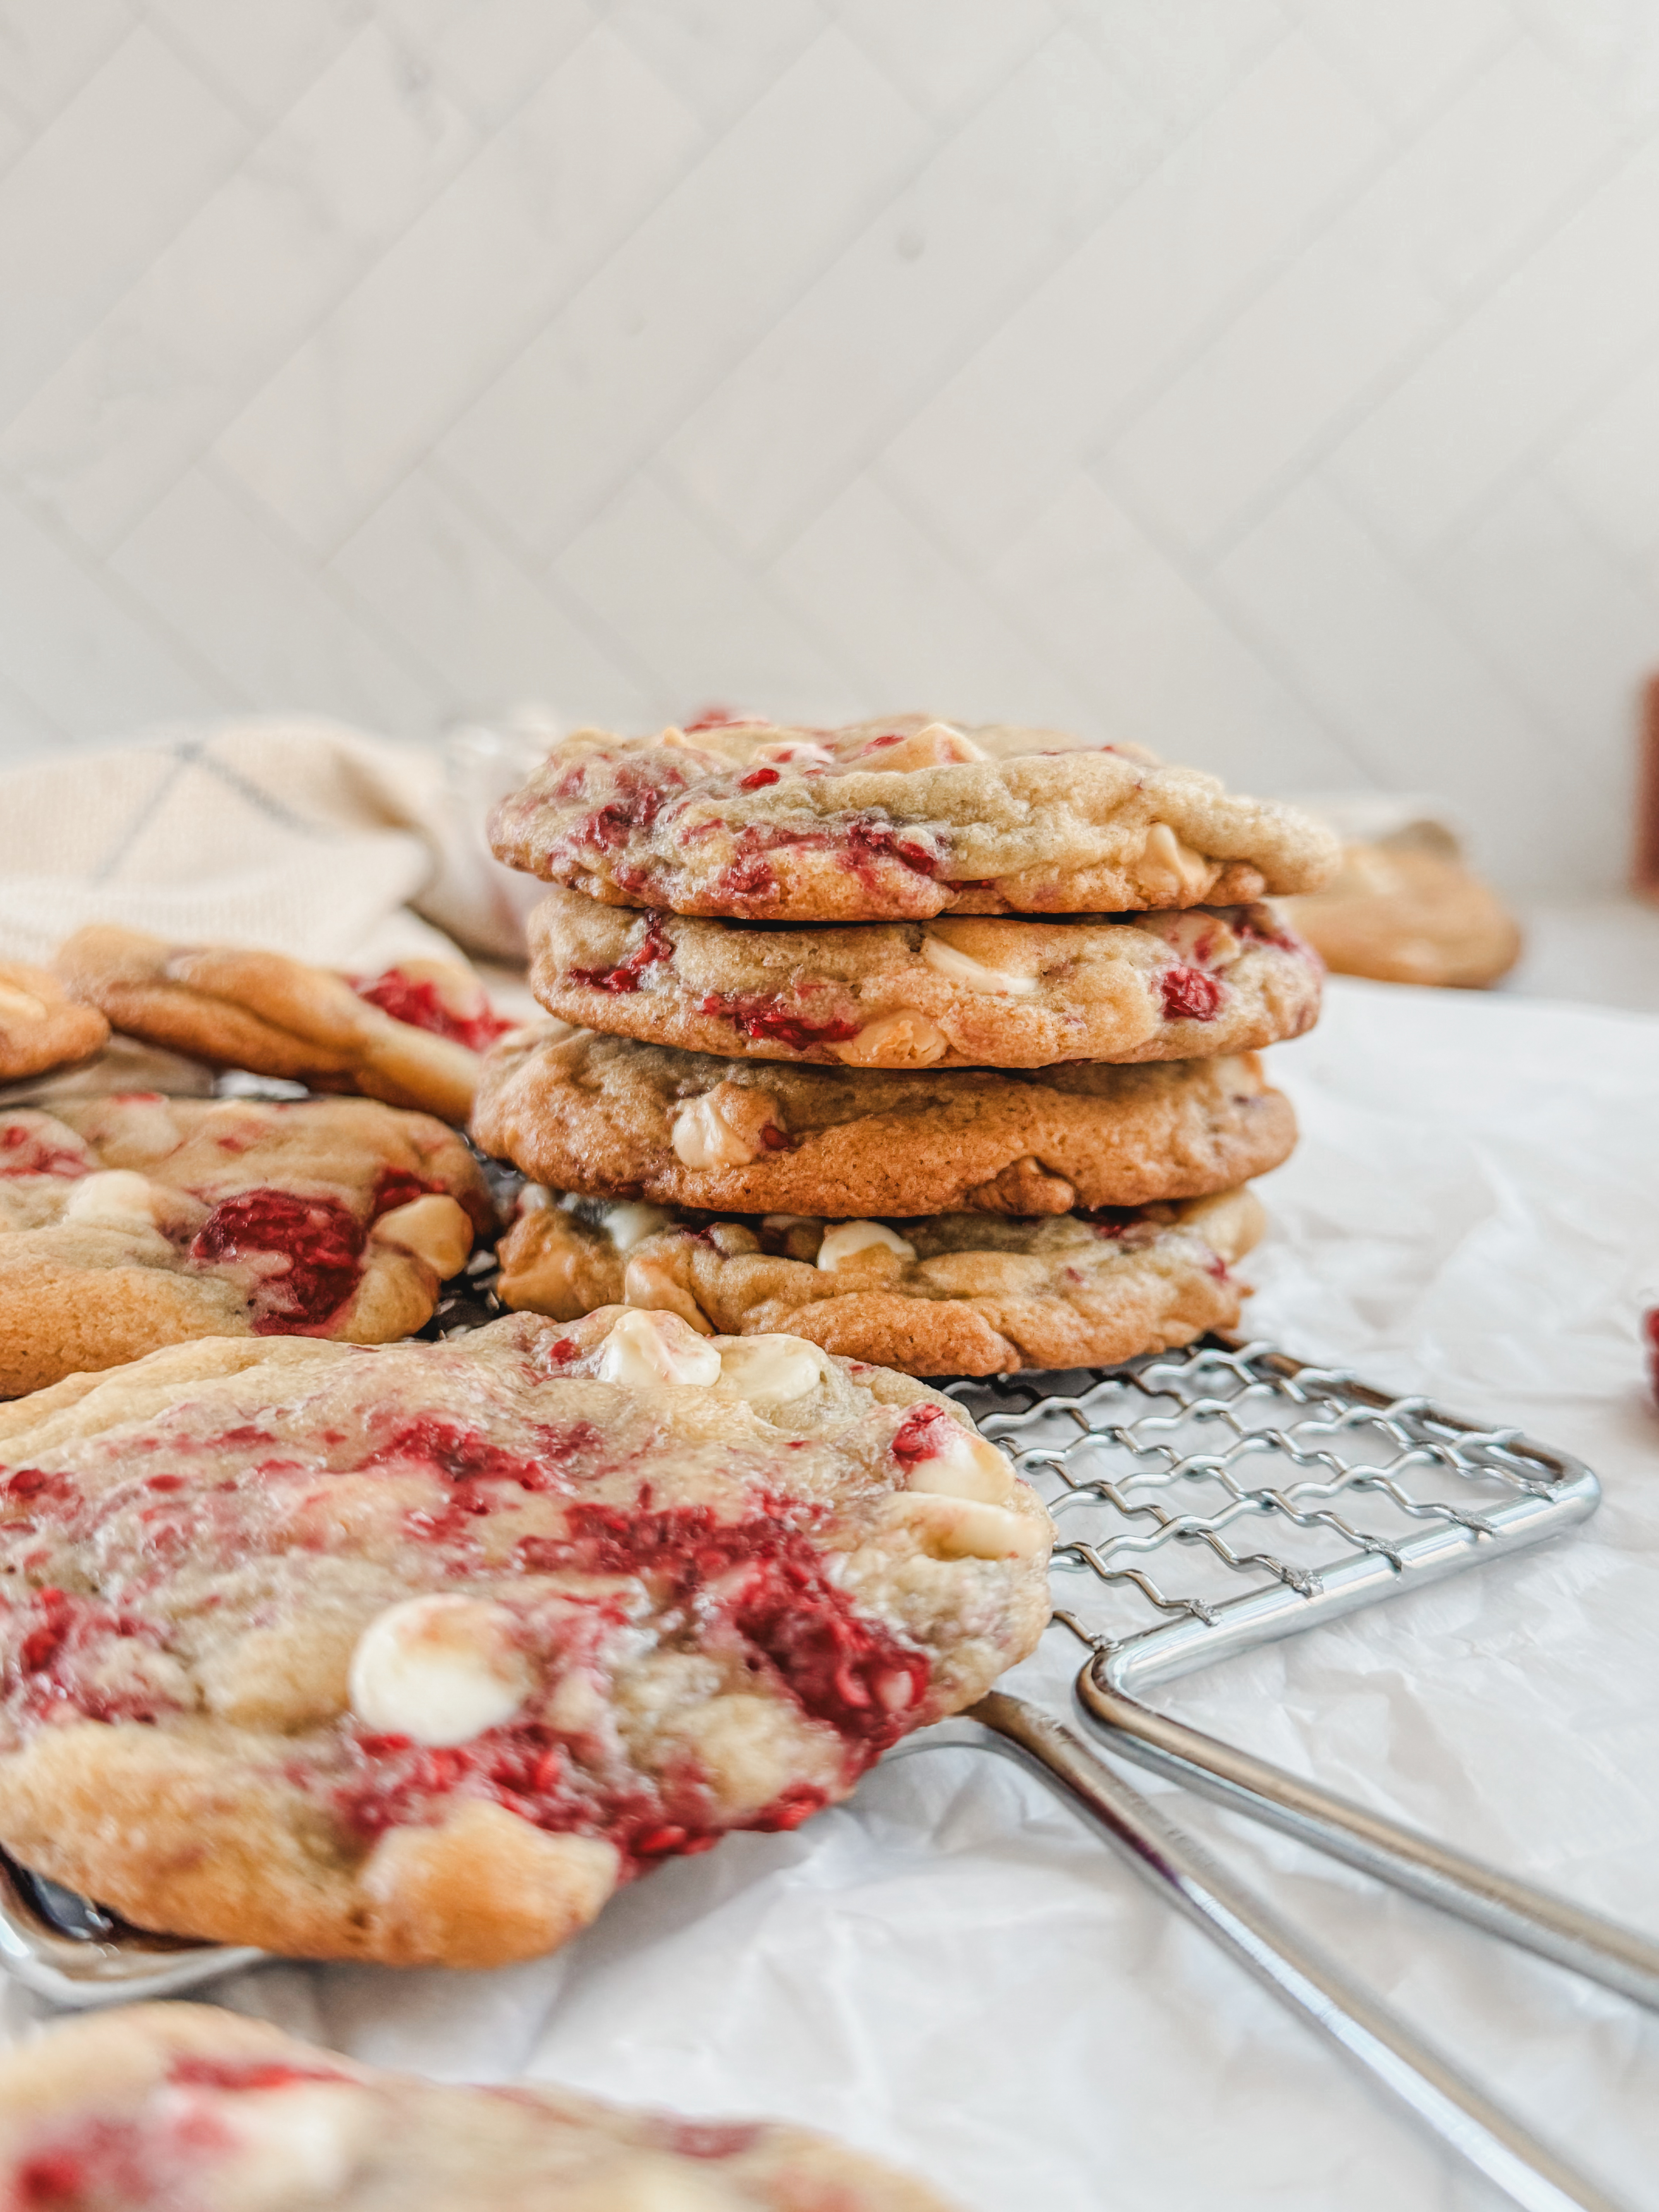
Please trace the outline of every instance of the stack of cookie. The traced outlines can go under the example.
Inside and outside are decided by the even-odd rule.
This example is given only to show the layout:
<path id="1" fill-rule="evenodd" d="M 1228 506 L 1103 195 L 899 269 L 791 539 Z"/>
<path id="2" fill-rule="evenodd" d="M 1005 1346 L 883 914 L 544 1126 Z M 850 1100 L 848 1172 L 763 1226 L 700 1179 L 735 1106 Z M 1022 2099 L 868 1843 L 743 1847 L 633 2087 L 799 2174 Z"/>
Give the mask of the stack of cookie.
<path id="1" fill-rule="evenodd" d="M 1253 1055 L 1316 1018 L 1321 964 L 1261 896 L 1317 890 L 1338 860 L 1334 835 L 1285 807 L 1230 796 L 1211 776 L 1042 729 L 957 726 L 915 716 L 812 732 L 735 719 L 632 741 L 586 731 L 565 740 L 493 823 L 498 856 L 554 886 L 531 918 L 532 988 L 555 1023 L 504 1039 L 484 1061 L 473 1127 L 477 1141 L 533 1179 L 501 1252 L 504 1300 L 565 1321 L 614 1302 L 674 1311 L 701 1333 L 804 1336 L 828 1351 L 923 1376 L 1109 1364 L 1236 1322 L 1242 1292 L 1230 1270 L 1261 1232 L 1249 1179 L 1286 1157 L 1295 1124 Z"/>

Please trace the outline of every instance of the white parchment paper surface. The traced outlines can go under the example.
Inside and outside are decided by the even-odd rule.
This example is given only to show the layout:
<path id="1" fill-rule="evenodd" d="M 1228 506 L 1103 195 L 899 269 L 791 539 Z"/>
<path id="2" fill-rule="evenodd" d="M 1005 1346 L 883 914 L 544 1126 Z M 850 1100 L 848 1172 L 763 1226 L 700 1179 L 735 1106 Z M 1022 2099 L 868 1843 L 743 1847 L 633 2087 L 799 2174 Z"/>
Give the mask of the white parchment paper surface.
<path id="1" fill-rule="evenodd" d="M 459 2079 L 547 2078 L 691 2112 L 789 2115 L 905 2161 L 979 2212 L 1488 2212 L 1501 2200 L 1437 2152 L 1091 1839 L 1038 1784 L 982 1754 L 943 1752 L 876 1771 L 850 1803 L 787 1837 L 738 1837 L 624 1893 L 591 1933 L 556 1960 L 484 1975 L 271 1966 L 222 1985 L 220 1998 L 367 2059 Z M 1644 1289 L 1659 1290 L 1659 1018 L 1337 981 L 1319 1030 L 1272 1058 L 1302 1117 L 1302 1147 L 1263 1187 L 1274 1230 L 1253 1261 L 1252 1332 L 1575 1450 L 1602 1475 L 1607 1501 L 1584 1531 L 1170 1686 L 1167 1709 L 1613 1915 L 1659 1933 L 1659 1420 L 1644 1398 L 1635 1322 Z M 1659 2205 L 1659 2020 L 1184 1796 L 1178 1815 L 1255 1885 L 1548 2132 L 1638 2203 Z M 1054 1630 L 1019 1684 L 1061 1702 L 1078 1649 Z M 0 2000 L 11 2034 L 36 2017 L 34 2002 L 12 1988 Z"/>

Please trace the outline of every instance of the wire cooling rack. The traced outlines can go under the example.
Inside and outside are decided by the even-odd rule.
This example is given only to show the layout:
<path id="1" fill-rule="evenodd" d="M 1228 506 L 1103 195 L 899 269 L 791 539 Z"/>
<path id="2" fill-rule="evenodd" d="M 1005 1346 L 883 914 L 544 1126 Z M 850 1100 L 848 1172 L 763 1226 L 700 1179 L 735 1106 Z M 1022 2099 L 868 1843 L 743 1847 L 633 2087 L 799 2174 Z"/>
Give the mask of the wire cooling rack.
<path id="1" fill-rule="evenodd" d="M 1053 1565 L 1056 1619 L 1103 1658 L 1108 1680 L 1131 1692 L 1480 1562 L 1547 1540 L 1595 1511 L 1601 1486 L 1583 1462 L 1507 1428 L 1481 1429 L 1416 1395 L 1390 1398 L 1342 1370 L 1302 1364 L 1271 1346 L 1212 1335 L 1176 1353 L 1147 1355 L 1121 1368 L 945 1384 L 1043 1497 L 1060 1532 Z"/>

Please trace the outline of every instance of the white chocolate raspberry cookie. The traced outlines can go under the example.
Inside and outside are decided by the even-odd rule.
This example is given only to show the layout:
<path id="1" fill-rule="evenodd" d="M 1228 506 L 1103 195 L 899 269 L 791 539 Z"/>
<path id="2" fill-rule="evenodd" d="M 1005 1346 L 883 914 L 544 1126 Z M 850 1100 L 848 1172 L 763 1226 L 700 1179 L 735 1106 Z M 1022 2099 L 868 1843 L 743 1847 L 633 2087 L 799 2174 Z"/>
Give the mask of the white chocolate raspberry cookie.
<path id="1" fill-rule="evenodd" d="M 972 1703 L 1036 1642 L 1048 1615 L 1047 1514 L 963 1414 L 915 1382 L 785 1337 L 708 1338 L 668 1314 L 611 1309 L 566 1326 L 517 1315 L 453 1340 L 367 1348 L 297 1338 L 198 1342 L 0 1407 L 0 1841 L 21 1864 L 112 1907 L 136 1925 L 312 1957 L 487 1966 L 550 1951 L 590 1922 L 617 1885 L 734 1829 L 787 1830 L 836 1799 L 899 1736 Z"/>
<path id="2" fill-rule="evenodd" d="M 122 927 L 94 924 L 70 938 L 56 955 L 58 973 L 70 994 L 101 1012 L 118 1030 L 220 1066 L 298 1081 L 321 1091 L 351 1091 L 463 1124 L 470 1112 L 480 1053 L 513 1025 L 495 1015 L 474 976 L 451 963 L 415 960 L 376 977 L 349 978 L 270 951 L 179 946 Z"/>
<path id="3" fill-rule="evenodd" d="M 830 730 L 802 730 L 744 720 L 632 739 L 585 729 L 560 742 L 523 789 L 502 803 L 491 823 L 495 852 L 507 864 L 610 903 L 767 921 L 856 921 L 964 914 L 1103 912 L 1251 901 L 1264 894 L 1316 890 L 1336 863 L 1338 842 L 1325 826 L 1278 804 L 1233 797 L 1212 776 L 1162 764 L 1138 748 L 1089 747 L 1062 732 L 1002 725 L 965 729 L 917 714 Z"/>
<path id="4" fill-rule="evenodd" d="M 202 2005 L 138 2007 L 64 2025 L 0 2060 L 0 2193 L 19 2212 L 947 2212 L 932 2190 L 829 2139 L 788 2124 L 696 2120 L 622 2108 L 540 2083 L 472 2088 L 379 2070 L 289 2036 L 267 2023 Z"/>
<path id="5" fill-rule="evenodd" d="M 764 928 L 605 907 L 574 891 L 555 890 L 529 916 L 532 990 L 550 1013 L 585 1027 L 702 1053 L 896 1070 L 945 1066 L 1041 1067 L 1067 1060 L 1166 1060 L 1235 1054 L 1302 1033 L 1317 1018 L 1322 974 L 1317 957 L 1267 906 L 1033 920 L 950 918 L 928 923 Z"/>
<path id="6" fill-rule="evenodd" d="M 1238 1190 L 1201 1199 L 1032 1219 L 957 1212 L 919 1219 L 829 1221 L 777 1214 L 760 1221 L 697 1223 L 645 1205 L 558 1198 L 532 1185 L 518 1220 L 501 1243 L 498 1294 L 507 1305 L 568 1318 L 622 1296 L 632 1306 L 679 1315 L 694 1329 L 763 1338 L 787 1331 L 837 1353 L 925 1377 L 1111 1365 L 1235 1325 L 1246 1290 L 1229 1271 L 1262 1235 L 1265 1217 L 1252 1191 Z"/>
<path id="7" fill-rule="evenodd" d="M 99 1050 L 108 1040 L 109 1025 L 95 1009 L 74 1003 L 65 994 L 57 977 L 49 971 L 28 964 L 0 961 L 0 1081 L 12 1082 L 82 1060 Z"/>
<path id="8" fill-rule="evenodd" d="M 52 1111 L 0 1109 L 0 1397 L 40 1389 L 77 1370 L 106 1369 L 188 1338 L 301 1333 L 378 1343 L 418 1328 L 431 1316 L 440 1283 L 465 1266 L 476 1229 L 491 1225 L 492 1208 L 481 1172 L 462 1140 L 438 1121 L 360 1099 L 307 1102 L 191 1101 L 128 1094 L 56 1103 Z"/>
<path id="9" fill-rule="evenodd" d="M 1454 841 L 1445 836 L 1426 842 L 1420 830 L 1416 836 L 1345 847 L 1341 868 L 1324 892 L 1296 900 L 1290 908 L 1297 925 L 1334 972 L 1395 982 L 1471 988 L 1487 988 L 1512 969 L 1522 950 L 1521 930 L 1496 893 L 1463 864 Z"/>
<path id="10" fill-rule="evenodd" d="M 720 1212 L 876 1217 L 972 1211 L 1030 1216 L 1204 1194 L 1234 1187 L 1280 1164 L 1297 1135 L 1289 1101 L 1268 1086 L 1255 1055 L 1133 1066 L 1083 1063 L 1034 1073 L 963 1069 L 893 1073 L 693 1054 L 551 1024 L 553 1036 L 523 1029 L 486 1057 L 473 1117 L 476 1140 L 539 1182 L 560 1190 Z"/>

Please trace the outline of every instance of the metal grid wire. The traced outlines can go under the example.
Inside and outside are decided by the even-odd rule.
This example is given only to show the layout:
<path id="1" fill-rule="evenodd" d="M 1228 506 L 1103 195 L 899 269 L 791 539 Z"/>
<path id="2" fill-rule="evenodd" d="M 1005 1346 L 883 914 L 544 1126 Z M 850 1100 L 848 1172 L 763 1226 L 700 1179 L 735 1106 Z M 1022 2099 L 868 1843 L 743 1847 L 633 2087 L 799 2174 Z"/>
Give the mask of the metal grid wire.
<path id="1" fill-rule="evenodd" d="M 1175 1353 L 1146 1356 L 1119 1369 L 945 1385 L 1044 1497 L 1061 1534 L 1054 1560 L 1056 1618 L 1108 1660 L 1121 1687 L 1185 1671 L 1384 1595 L 1551 1535 L 1594 1510 L 1600 1490 L 1583 1464 L 1507 1429 L 1477 1428 L 1418 1396 L 1392 1399 L 1341 1371 L 1303 1364 L 1263 1344 L 1238 1345 L 1215 1335 Z"/>

